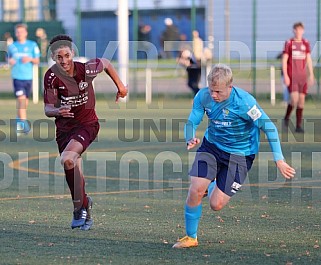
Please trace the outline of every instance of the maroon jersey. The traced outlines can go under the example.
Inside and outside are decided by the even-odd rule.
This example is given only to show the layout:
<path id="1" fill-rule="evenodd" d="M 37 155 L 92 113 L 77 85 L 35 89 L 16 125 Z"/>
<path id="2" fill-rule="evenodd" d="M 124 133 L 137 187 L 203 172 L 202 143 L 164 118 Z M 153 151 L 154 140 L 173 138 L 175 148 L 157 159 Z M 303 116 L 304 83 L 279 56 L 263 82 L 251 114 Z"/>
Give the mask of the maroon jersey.
<path id="1" fill-rule="evenodd" d="M 311 53 L 310 46 L 309 42 L 305 39 L 303 39 L 300 41 L 295 41 L 293 38 L 289 40 L 285 43 L 283 54 L 288 54 L 289 58 L 287 64 L 287 71 L 290 78 L 290 79 L 294 78 L 297 80 L 305 80 L 306 82 L 307 75 L 306 70 L 307 54 Z"/>
<path id="2" fill-rule="evenodd" d="M 74 62 L 75 71 L 76 75 L 74 77 L 70 77 L 61 72 L 56 64 L 51 67 L 46 73 L 44 79 L 44 103 L 53 104 L 57 107 L 67 105 L 71 106 L 71 112 L 74 113 L 74 118 L 65 118 L 60 116 L 56 117 L 55 123 L 58 131 L 70 131 L 72 128 L 96 122 L 98 121 L 95 109 L 95 96 L 92 83 L 97 74 L 103 71 L 103 63 L 98 59 L 93 59 L 85 63 Z"/>

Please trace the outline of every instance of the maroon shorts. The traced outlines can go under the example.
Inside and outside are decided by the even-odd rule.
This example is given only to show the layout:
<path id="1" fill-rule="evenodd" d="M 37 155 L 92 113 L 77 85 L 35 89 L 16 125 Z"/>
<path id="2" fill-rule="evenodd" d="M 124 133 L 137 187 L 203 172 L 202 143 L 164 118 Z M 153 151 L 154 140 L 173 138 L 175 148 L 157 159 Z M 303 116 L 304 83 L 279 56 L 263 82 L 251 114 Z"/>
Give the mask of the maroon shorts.
<path id="1" fill-rule="evenodd" d="M 290 78 L 291 82 L 288 88 L 288 89 L 290 93 L 293 92 L 297 92 L 302 93 L 306 95 L 308 90 L 307 81 L 305 77 L 304 79 L 300 80 L 291 80 Z"/>
<path id="2" fill-rule="evenodd" d="M 83 153 L 96 138 L 100 128 L 100 126 L 98 122 L 90 124 L 79 127 L 76 127 L 69 131 L 68 132 L 62 131 L 57 130 L 56 136 L 56 140 L 58 145 L 58 149 L 60 154 L 62 153 L 70 141 L 72 139 L 73 139 L 81 143 L 83 147 Z"/>

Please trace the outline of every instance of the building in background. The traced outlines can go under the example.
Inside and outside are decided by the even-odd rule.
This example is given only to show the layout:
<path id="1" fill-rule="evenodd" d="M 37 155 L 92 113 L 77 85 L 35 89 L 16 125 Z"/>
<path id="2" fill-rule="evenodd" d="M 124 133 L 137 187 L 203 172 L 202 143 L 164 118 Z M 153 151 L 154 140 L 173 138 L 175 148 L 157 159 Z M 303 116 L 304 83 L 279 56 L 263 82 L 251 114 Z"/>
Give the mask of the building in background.
<path id="1" fill-rule="evenodd" d="M 116 12 L 118 5 L 118 1 L 94 0 L 90 1 L 84 0 L 71 0 L 67 1 L 59 0 L 0 0 L 0 21 L 4 22 L 33 21 L 41 21 L 43 20 L 47 21 L 58 20 L 63 22 L 63 25 L 67 33 L 74 36 L 77 30 L 77 25 L 78 21 L 77 19 L 78 11 L 82 12 L 105 11 L 112 11 Z M 129 9 L 133 10 L 135 7 L 135 2 L 138 9 L 151 9 L 190 8 L 193 2 L 196 7 L 205 7 L 207 0 L 129 0 Z"/>
<path id="2" fill-rule="evenodd" d="M 5 22 L 30 21 L 47 21 L 56 20 L 56 0 L 0 0 L 0 21 Z"/>
<path id="3" fill-rule="evenodd" d="M 259 45 L 255 53 L 258 58 L 267 57 L 274 58 L 282 48 L 282 42 L 290 37 L 289 33 L 294 22 L 301 21 L 306 25 L 306 36 L 311 42 L 312 50 L 320 33 L 318 33 L 318 0 L 305 1 L 297 0 L 292 0 L 290 6 L 288 0 L 256 1 L 255 20 L 256 35 L 253 34 L 253 0 L 246 0 L 230 1 L 229 5 L 225 5 L 228 0 L 128 0 L 131 20 L 133 16 L 133 11 L 137 6 L 139 19 L 144 22 L 155 22 L 152 28 L 153 42 L 156 46 L 159 44 L 156 36 L 163 26 L 161 20 L 171 12 L 174 13 L 172 19 L 179 24 L 184 32 L 192 20 L 191 13 L 187 10 L 191 10 L 193 5 L 197 10 L 203 10 L 204 14 L 197 13 L 196 22 L 196 28 L 205 41 L 209 39 L 209 31 L 214 37 L 214 58 L 225 57 L 228 52 L 232 58 L 250 58 L 253 51 L 253 43 Z M 84 0 L 0 0 L 0 21 L 13 23 L 20 21 L 34 22 L 39 21 L 60 22 L 64 31 L 83 44 L 86 41 L 100 40 L 105 41 L 104 35 L 111 35 L 111 39 L 117 40 L 111 28 L 117 29 L 117 7 L 118 1 L 94 0 L 90 1 Z M 8 30 L 0 27 L 1 35 Z M 88 31 L 87 23 L 93 26 Z M 229 46 L 224 42 L 229 40 Z M 129 33 L 133 34 L 132 27 Z M 180 10 L 185 10 L 181 15 Z M 94 37 L 93 32 L 98 32 Z M 283 14 L 286 9 L 286 15 Z"/>
<path id="4" fill-rule="evenodd" d="M 15 25 L 22 22 L 28 24 L 28 39 L 36 41 L 41 49 L 41 60 L 46 61 L 48 41 L 51 37 L 59 33 L 64 33 L 65 31 L 62 21 L 57 18 L 57 0 L 0 0 L 0 40 L 5 40 L 5 36 L 9 34 L 15 38 L 14 27 Z M 0 54 L 1 62 L 5 61 L 5 49 L 1 49 Z"/>

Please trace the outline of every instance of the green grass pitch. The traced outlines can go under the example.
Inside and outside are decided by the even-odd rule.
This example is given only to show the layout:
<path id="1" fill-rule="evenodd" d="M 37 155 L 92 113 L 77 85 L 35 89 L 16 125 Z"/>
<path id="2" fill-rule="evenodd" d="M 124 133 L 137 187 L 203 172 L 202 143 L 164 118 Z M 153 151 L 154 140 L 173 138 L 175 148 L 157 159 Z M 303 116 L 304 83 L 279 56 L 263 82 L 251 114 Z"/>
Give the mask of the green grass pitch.
<path id="1" fill-rule="evenodd" d="M 31 104 L 28 111 L 33 130 L 31 134 L 16 139 L 10 128 L 10 120 L 15 118 L 15 100 L 2 100 L 0 106 L 1 120 L 0 205 L 1 209 L 0 246 L 1 264 L 321 264 L 320 247 L 321 197 L 320 188 L 321 174 L 320 103 L 312 100 L 308 102 L 304 113 L 306 134 L 302 135 L 282 131 L 281 120 L 285 109 L 279 102 L 273 107 L 266 101 L 259 101 L 280 130 L 283 150 L 287 161 L 296 168 L 297 174 L 293 181 L 286 181 L 278 175 L 269 153 L 270 149 L 263 135 L 260 150 L 246 183 L 226 208 L 219 212 L 211 211 L 206 197 L 203 202 L 203 212 L 199 232 L 199 248 L 178 250 L 171 248 L 178 238 L 184 236 L 184 226 L 183 206 L 187 194 L 189 162 L 194 154 L 187 152 L 183 137 L 183 125 L 191 107 L 191 99 L 176 98 L 156 98 L 151 106 L 146 106 L 144 102 L 131 99 L 130 103 L 115 105 L 110 98 L 97 101 L 97 111 L 102 124 L 99 137 L 86 152 L 83 157 L 87 191 L 93 198 L 94 227 L 89 231 L 71 230 L 70 225 L 72 214 L 72 204 L 59 162 L 55 140 L 53 122 L 44 116 L 42 104 Z M 205 117 L 197 135 L 202 137 L 207 122 Z"/>

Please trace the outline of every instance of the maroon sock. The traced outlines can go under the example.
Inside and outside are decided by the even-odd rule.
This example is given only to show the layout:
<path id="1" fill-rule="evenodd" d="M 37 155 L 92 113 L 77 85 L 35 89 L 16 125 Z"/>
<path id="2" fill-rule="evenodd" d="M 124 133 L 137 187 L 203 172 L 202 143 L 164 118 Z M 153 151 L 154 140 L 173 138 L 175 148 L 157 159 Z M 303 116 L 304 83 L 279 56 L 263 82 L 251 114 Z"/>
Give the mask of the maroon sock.
<path id="1" fill-rule="evenodd" d="M 85 184 L 83 176 L 79 171 L 79 167 L 77 167 L 68 170 L 64 169 L 67 183 L 70 190 L 75 210 L 79 210 L 82 206 L 86 208 L 88 204 L 88 202 L 85 191 Z"/>
<path id="2" fill-rule="evenodd" d="M 70 170 L 64 169 L 65 173 L 65 177 L 71 194 L 72 200 L 74 200 L 74 169 L 68 169 Z"/>
<path id="3" fill-rule="evenodd" d="M 290 104 L 288 104 L 285 117 L 284 119 L 287 120 L 290 118 L 291 113 L 293 109 L 293 106 Z"/>
<path id="4" fill-rule="evenodd" d="M 297 128 L 301 128 L 302 124 L 302 120 L 303 110 L 302 108 L 297 108 L 296 111 L 296 126 Z"/>

